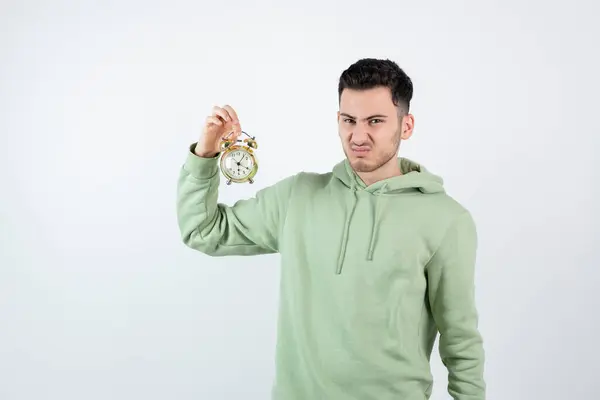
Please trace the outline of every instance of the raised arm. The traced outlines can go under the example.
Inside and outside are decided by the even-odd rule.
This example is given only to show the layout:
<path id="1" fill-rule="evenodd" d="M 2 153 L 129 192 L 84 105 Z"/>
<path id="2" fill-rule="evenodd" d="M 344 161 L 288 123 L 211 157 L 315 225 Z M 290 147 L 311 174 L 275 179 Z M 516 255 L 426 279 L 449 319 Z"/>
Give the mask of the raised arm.
<path id="1" fill-rule="evenodd" d="M 442 360 L 448 371 L 448 391 L 454 400 L 485 400 L 486 386 L 484 380 L 484 352 L 481 336 L 478 329 L 478 313 L 475 301 L 474 276 L 477 242 L 477 235 L 474 221 L 469 213 L 465 212 L 457 218 L 447 232 L 440 246 L 427 266 L 427 272 L 429 288 L 429 300 L 436 324 L 440 333 L 439 352 Z"/>
<path id="2" fill-rule="evenodd" d="M 218 164 L 219 145 L 222 137 L 227 133 L 233 132 L 232 140 L 237 138 L 242 130 L 236 113 L 229 105 L 222 107 L 214 107 L 212 115 L 208 116 L 200 140 L 190 146 L 185 162 L 180 171 L 177 189 L 177 208 L 178 222 L 183 242 L 189 247 L 212 256 L 239 255 L 251 255 L 273 253 L 279 251 L 279 239 L 286 213 L 294 178 L 290 177 L 259 191 L 254 197 L 240 200 L 231 207 L 218 202 L 218 191 L 220 179 Z"/>

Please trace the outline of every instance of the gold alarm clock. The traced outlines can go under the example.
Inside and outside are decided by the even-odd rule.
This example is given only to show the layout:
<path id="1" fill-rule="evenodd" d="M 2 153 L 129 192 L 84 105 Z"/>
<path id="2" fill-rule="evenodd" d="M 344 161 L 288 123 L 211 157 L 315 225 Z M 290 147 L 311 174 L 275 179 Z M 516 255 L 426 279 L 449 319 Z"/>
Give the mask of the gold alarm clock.
<path id="1" fill-rule="evenodd" d="M 220 169 L 222 173 L 227 179 L 227 185 L 233 183 L 254 183 L 253 179 L 257 172 L 258 168 L 258 161 L 254 152 L 257 148 L 257 143 L 255 138 L 242 131 L 241 134 L 247 136 L 247 138 L 235 141 L 228 139 L 233 132 L 223 138 L 220 145 L 221 150 L 220 165 Z"/>

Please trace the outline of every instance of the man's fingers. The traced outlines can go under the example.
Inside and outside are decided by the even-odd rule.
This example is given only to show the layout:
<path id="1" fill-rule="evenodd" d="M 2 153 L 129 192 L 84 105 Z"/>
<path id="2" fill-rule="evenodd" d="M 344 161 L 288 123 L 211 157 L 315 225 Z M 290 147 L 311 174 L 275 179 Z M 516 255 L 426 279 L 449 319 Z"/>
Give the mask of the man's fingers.
<path id="1" fill-rule="evenodd" d="M 207 124 L 213 124 L 224 127 L 226 130 L 225 135 L 228 139 L 237 140 L 241 134 L 242 131 L 238 116 L 235 110 L 230 105 L 226 105 L 222 107 L 214 106 L 212 111 L 212 115 L 207 118 Z"/>
<path id="2" fill-rule="evenodd" d="M 235 110 L 229 105 L 225 105 L 223 108 L 230 116 L 233 122 L 239 124 L 239 119 L 237 114 Z"/>
<path id="3" fill-rule="evenodd" d="M 228 112 L 228 111 L 223 108 L 214 105 L 213 110 L 213 116 L 222 118 L 222 120 L 228 122 L 232 121 L 232 119 Z"/>
<path id="4" fill-rule="evenodd" d="M 242 130 L 238 115 L 237 114 L 235 110 L 229 105 L 225 105 L 223 108 L 225 109 L 232 118 L 233 123 L 232 127 L 236 140 L 238 139 L 240 135 Z"/>
<path id="5" fill-rule="evenodd" d="M 209 124 L 213 124 L 218 126 L 222 126 L 223 125 L 223 121 L 217 117 L 212 115 L 207 117 L 206 122 L 207 126 Z"/>

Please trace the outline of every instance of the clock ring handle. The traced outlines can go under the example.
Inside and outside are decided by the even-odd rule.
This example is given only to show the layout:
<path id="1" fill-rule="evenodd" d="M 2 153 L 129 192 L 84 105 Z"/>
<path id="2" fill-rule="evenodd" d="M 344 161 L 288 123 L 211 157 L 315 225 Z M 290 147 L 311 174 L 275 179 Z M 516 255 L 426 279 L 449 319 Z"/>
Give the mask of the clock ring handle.
<path id="1" fill-rule="evenodd" d="M 242 130 L 241 133 L 248 137 L 245 139 L 240 139 L 238 138 L 235 142 L 240 143 L 246 143 L 248 147 L 255 149 L 257 148 L 257 143 L 255 137 L 250 135 L 246 132 Z M 234 140 L 229 139 L 230 137 L 234 132 L 233 131 L 225 135 L 221 140 L 221 149 L 225 149 L 233 144 L 234 144 Z"/>

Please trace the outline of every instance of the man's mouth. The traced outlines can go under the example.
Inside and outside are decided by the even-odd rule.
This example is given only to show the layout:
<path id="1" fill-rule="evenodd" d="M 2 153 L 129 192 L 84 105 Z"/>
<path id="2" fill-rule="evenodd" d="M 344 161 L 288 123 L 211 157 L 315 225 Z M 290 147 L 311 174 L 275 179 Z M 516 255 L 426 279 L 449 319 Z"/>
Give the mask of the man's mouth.
<path id="1" fill-rule="evenodd" d="M 351 151 L 357 155 L 363 155 L 367 154 L 370 150 L 370 148 L 366 146 L 351 146 Z"/>

